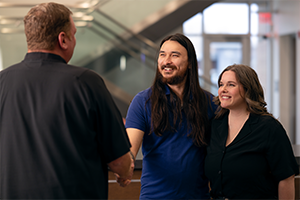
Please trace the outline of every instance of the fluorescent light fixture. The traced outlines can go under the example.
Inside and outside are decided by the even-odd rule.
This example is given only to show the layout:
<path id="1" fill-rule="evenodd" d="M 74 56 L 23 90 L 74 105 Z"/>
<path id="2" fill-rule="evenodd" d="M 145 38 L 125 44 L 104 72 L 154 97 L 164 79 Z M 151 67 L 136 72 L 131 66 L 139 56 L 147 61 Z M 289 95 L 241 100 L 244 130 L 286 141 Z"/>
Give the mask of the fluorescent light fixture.
<path id="1" fill-rule="evenodd" d="M 97 0 L 92 0 L 88 1 L 78 4 L 78 7 L 81 8 L 89 8 L 94 6 L 98 4 L 100 2 Z"/>
<path id="2" fill-rule="evenodd" d="M 73 19 L 76 20 L 89 21 L 93 21 L 94 19 L 94 17 L 89 15 L 84 14 L 86 13 L 80 12 L 75 12 L 73 15 Z"/>
<path id="3" fill-rule="evenodd" d="M 76 27 L 84 27 L 88 26 L 88 23 L 83 21 L 77 21 L 79 22 L 74 22 Z"/>
<path id="4" fill-rule="evenodd" d="M 121 71 L 125 71 L 126 69 L 126 58 L 124 55 L 120 57 L 120 69 Z"/>
<path id="5" fill-rule="evenodd" d="M 23 29 L 19 29 L 7 28 L 2 28 L 1 30 L 0 28 L 0 33 L 6 34 L 13 33 L 24 33 L 24 30 Z"/>

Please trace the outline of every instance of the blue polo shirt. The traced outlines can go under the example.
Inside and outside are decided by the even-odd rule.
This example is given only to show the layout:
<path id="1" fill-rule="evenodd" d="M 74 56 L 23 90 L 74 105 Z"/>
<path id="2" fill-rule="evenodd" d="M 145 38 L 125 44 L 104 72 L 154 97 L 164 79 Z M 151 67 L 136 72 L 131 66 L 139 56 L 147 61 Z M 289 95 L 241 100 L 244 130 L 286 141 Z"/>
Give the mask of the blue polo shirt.
<path id="1" fill-rule="evenodd" d="M 186 137 L 189 133 L 187 126 L 187 120 L 184 114 L 182 124 L 178 127 L 176 132 L 165 131 L 161 137 L 157 136 L 153 133 L 150 134 L 151 116 L 151 110 L 150 101 L 147 102 L 151 94 L 151 88 L 148 88 L 135 96 L 128 110 L 126 121 L 126 128 L 135 128 L 141 130 L 145 133 L 143 139 L 142 147 L 143 159 L 143 165 L 141 181 L 141 186 L 140 199 L 209 199 L 208 181 L 204 174 L 205 147 L 200 148 L 195 145 L 194 144 L 191 137 Z M 209 118 L 213 118 L 216 107 L 214 103 L 212 102 L 213 112 L 208 105 L 208 112 Z M 169 100 L 170 92 L 168 87 L 166 87 L 166 94 Z M 172 124 L 172 115 L 170 111 L 169 116 Z M 212 95 L 210 99 L 212 101 Z"/>

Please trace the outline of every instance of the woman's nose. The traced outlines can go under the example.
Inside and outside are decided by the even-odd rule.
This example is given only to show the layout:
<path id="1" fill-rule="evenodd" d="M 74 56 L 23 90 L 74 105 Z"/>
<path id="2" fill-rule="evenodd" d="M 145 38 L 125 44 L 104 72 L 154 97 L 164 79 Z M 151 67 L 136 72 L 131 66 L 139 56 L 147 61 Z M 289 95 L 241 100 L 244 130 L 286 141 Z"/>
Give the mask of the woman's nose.
<path id="1" fill-rule="evenodd" d="M 220 86 L 219 89 L 221 92 L 227 92 L 227 90 L 226 86 Z"/>

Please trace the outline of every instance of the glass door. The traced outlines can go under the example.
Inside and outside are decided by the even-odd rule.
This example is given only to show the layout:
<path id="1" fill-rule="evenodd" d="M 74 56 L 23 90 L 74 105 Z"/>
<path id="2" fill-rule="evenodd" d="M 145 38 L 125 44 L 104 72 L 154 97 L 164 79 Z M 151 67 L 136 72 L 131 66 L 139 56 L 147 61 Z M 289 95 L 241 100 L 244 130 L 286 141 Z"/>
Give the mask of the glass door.
<path id="1" fill-rule="evenodd" d="M 250 40 L 247 35 L 237 36 L 230 35 L 226 36 L 216 35 L 205 35 L 204 38 L 204 57 L 202 69 L 204 69 L 204 76 L 210 79 L 213 85 L 217 85 L 218 78 L 221 72 L 228 66 L 234 64 L 243 64 L 250 65 Z M 217 91 L 213 91 L 213 93 L 215 96 Z"/>

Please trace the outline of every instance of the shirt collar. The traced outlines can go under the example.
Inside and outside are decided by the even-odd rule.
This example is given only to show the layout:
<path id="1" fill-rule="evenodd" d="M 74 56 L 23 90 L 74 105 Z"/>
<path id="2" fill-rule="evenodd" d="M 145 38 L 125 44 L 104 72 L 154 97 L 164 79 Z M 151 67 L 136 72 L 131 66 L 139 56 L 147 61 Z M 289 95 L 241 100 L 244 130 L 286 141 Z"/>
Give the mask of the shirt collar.
<path id="1" fill-rule="evenodd" d="M 38 59 L 43 60 L 51 60 L 61 62 L 67 63 L 62 57 L 56 54 L 40 52 L 30 52 L 32 53 L 27 53 L 24 60 L 40 60 Z"/>
<path id="2" fill-rule="evenodd" d="M 170 89 L 166 83 L 165 85 L 165 94 L 169 96 L 170 94 Z M 194 97 L 192 96 L 194 95 L 190 94 L 190 100 Z"/>
<path id="3" fill-rule="evenodd" d="M 166 90 L 165 94 L 167 95 L 170 95 L 170 89 L 166 83 L 165 85 L 165 92 Z"/>

